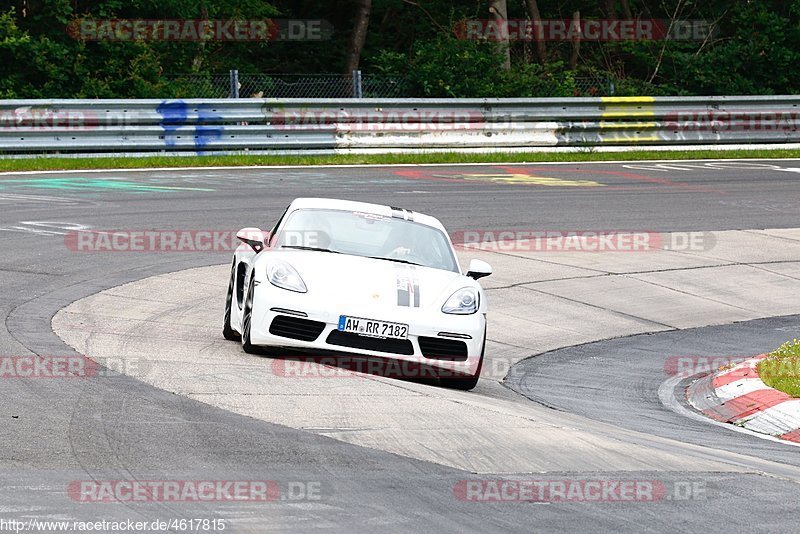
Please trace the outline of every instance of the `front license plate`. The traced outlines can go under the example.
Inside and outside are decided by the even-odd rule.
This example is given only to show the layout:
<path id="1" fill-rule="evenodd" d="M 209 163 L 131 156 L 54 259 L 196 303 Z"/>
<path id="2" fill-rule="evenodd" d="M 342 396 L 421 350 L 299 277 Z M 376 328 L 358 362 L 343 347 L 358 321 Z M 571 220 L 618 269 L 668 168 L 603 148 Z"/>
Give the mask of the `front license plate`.
<path id="1" fill-rule="evenodd" d="M 359 334 L 365 336 L 381 338 L 401 339 L 405 340 L 408 336 L 408 325 L 404 324 L 341 315 L 339 319 L 338 330 L 343 332 Z"/>

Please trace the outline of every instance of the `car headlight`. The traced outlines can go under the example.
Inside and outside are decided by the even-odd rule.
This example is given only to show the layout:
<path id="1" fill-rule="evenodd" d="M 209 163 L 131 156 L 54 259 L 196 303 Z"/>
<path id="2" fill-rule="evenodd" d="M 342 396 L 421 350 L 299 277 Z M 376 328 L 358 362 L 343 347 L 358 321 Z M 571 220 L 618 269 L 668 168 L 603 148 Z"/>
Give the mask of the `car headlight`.
<path id="1" fill-rule="evenodd" d="M 278 260 L 270 263 L 267 269 L 267 276 L 270 283 L 278 287 L 295 292 L 306 293 L 307 291 L 306 285 L 296 270 L 287 262 Z"/>
<path id="2" fill-rule="evenodd" d="M 462 288 L 454 293 L 445 303 L 442 308 L 442 312 L 449 314 L 454 314 L 467 315 L 476 313 L 479 306 L 479 295 L 476 289 L 472 288 Z"/>

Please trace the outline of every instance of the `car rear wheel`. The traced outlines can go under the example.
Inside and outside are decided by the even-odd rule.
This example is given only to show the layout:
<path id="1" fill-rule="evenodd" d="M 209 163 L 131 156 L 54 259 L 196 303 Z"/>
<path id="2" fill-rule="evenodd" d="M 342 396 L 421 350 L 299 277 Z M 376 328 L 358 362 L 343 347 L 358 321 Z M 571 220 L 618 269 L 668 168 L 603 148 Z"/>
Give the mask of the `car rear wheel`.
<path id="1" fill-rule="evenodd" d="M 231 321 L 233 297 L 235 288 L 235 265 L 231 270 L 231 274 L 226 299 L 224 317 L 223 336 L 226 340 L 233 341 L 237 341 L 241 339 L 241 335 L 231 327 Z"/>

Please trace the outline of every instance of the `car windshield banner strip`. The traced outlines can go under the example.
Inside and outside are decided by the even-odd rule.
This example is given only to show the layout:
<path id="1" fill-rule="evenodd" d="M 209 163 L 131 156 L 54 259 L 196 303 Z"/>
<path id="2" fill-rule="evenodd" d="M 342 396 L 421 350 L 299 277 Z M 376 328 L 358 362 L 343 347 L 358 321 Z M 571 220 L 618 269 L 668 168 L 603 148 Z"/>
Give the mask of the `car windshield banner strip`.
<path id="1" fill-rule="evenodd" d="M 413 221 L 413 212 L 404 208 L 391 207 L 392 213 L 392 217 L 397 218 L 401 218 L 409 221 Z"/>

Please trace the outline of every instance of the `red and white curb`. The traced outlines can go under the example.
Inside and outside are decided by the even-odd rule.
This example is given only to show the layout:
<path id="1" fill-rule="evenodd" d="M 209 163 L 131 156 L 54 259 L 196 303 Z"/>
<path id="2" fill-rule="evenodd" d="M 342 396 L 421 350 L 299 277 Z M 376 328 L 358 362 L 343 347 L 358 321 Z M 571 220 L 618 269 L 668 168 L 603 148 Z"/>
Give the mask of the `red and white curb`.
<path id="1" fill-rule="evenodd" d="M 687 388 L 687 400 L 693 407 L 707 416 L 718 421 L 733 424 L 750 430 L 793 442 L 800 443 L 800 400 L 768 386 L 760 379 L 756 365 L 768 355 L 760 355 L 726 369 L 715 372 L 694 382 Z"/>

